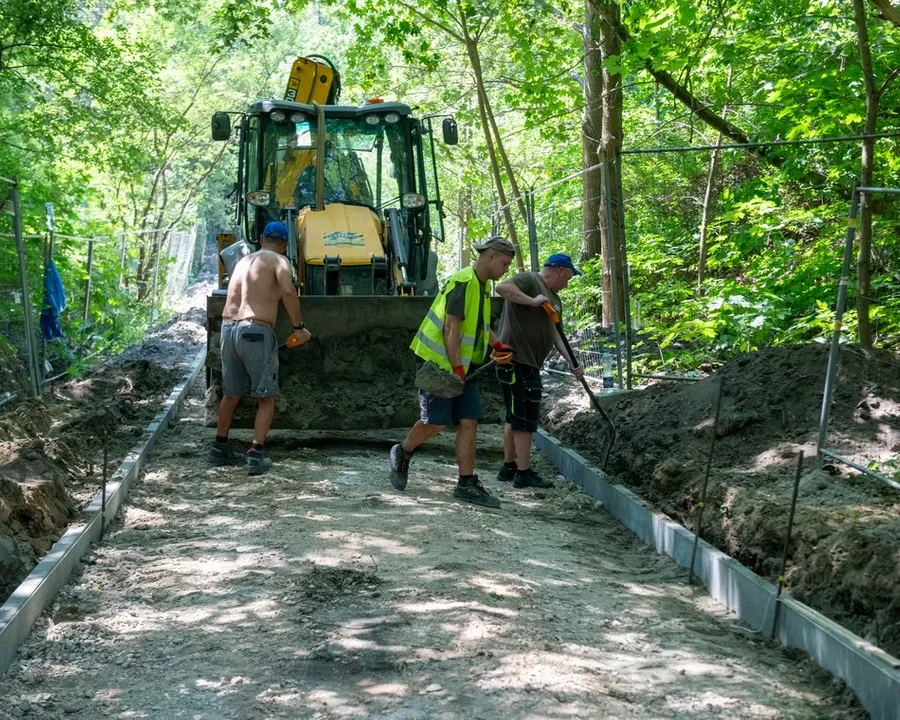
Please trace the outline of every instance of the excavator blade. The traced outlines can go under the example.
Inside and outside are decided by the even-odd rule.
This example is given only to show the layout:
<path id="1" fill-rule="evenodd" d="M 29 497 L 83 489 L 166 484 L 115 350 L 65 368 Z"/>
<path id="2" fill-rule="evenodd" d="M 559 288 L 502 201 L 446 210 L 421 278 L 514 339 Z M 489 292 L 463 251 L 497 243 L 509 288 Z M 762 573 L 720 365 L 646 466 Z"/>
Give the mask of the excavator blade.
<path id="1" fill-rule="evenodd" d="M 414 360 L 409 344 L 433 301 L 433 297 L 367 296 L 302 296 L 301 300 L 304 322 L 313 338 L 303 347 L 286 348 L 282 346 L 292 333 L 292 324 L 281 306 L 275 331 L 279 344 L 279 394 L 272 428 L 310 430 L 348 430 L 410 427 L 419 417 Z M 208 299 L 208 332 L 206 426 L 216 425 L 218 403 L 221 398 L 221 363 L 219 344 L 224 291 L 215 291 Z M 502 401 L 492 373 L 484 373 L 482 383 L 486 420 L 497 422 L 501 420 Z M 244 397 L 235 415 L 232 427 L 249 428 L 253 426 L 257 402 Z M 491 308 L 498 318 L 502 304 Z"/>

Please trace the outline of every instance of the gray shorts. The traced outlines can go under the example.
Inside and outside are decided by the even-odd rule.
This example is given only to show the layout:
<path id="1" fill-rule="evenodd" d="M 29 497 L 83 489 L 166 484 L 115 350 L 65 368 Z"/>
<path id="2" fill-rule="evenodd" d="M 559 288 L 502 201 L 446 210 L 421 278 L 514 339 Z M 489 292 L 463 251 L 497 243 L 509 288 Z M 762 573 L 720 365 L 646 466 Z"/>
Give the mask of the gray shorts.
<path id="1" fill-rule="evenodd" d="M 251 321 L 223 321 L 220 339 L 223 383 L 223 394 L 227 396 L 240 396 L 247 392 L 249 384 L 250 396 L 257 398 L 278 395 L 278 365 L 277 340 L 271 327 Z"/>

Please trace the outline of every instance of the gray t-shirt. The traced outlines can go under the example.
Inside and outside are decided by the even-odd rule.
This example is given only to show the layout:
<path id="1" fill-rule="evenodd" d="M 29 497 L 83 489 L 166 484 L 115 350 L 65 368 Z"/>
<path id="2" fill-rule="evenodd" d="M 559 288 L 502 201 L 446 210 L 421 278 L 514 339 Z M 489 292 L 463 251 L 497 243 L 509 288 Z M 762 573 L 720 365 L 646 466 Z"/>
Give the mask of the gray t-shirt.
<path id="1" fill-rule="evenodd" d="M 498 338 L 514 348 L 514 361 L 537 368 L 541 367 L 555 345 L 556 337 L 553 324 L 546 312 L 541 308 L 505 301 L 499 327 Z M 562 318 L 562 308 L 560 298 L 547 287 L 539 273 L 523 272 L 512 277 L 511 281 L 524 293 L 530 297 L 543 294 Z"/>

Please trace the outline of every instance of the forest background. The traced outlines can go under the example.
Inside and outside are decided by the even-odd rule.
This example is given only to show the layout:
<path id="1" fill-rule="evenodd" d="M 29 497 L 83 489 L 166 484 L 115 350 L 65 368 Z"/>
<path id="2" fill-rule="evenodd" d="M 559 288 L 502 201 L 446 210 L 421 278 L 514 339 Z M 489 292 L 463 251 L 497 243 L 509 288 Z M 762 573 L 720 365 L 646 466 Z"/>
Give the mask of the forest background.
<path id="1" fill-rule="evenodd" d="M 0 5 L 0 177 L 18 179 L 24 232 L 38 235 L 46 230 L 45 203 L 54 203 L 56 233 L 73 237 L 130 234 L 135 252 L 124 278 L 114 243 L 98 246 L 89 293 L 97 299 L 84 322 L 103 328 L 137 328 L 160 247 L 152 231 L 230 227 L 237 146 L 210 141 L 210 116 L 216 110 L 239 111 L 253 98 L 282 96 L 293 58 L 320 52 L 342 70 L 343 104 L 356 104 L 373 95 L 414 105 L 419 115 L 453 113 L 460 126 L 459 146 L 438 146 L 447 233 L 440 251 L 444 271 L 455 270 L 467 245 L 495 229 L 511 236 L 522 248 L 522 266 L 529 267 L 525 197 L 532 190 L 540 256 L 562 250 L 578 258 L 587 272 L 570 293 L 578 324 L 609 324 L 612 318 L 611 273 L 621 272 L 620 240 L 624 232 L 632 297 L 640 306 L 641 335 L 659 349 L 646 366 L 683 367 L 772 344 L 821 340 L 830 334 L 853 184 L 900 188 L 900 5 L 894 0 L 636 0 L 624 3 L 529 0 L 354 0 L 314 3 L 296 0 L 168 1 L 1 0 Z M 900 203 L 895 195 L 863 198 L 845 339 L 894 349 L 900 342 Z M 61 274 L 73 283 L 85 280 L 86 242 L 62 238 L 53 253 Z M 16 262 L 10 238 L 2 237 L 0 267 Z M 0 312 L 13 313 L 10 297 L 0 297 Z"/>

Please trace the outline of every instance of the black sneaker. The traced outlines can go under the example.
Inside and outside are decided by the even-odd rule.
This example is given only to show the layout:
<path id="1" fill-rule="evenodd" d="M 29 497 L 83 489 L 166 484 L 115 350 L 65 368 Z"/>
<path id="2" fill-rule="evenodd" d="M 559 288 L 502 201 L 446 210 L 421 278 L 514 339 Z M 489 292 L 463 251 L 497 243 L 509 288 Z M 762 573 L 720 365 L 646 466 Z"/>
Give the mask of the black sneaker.
<path id="1" fill-rule="evenodd" d="M 408 453 L 402 449 L 402 444 L 398 443 L 393 446 L 390 451 L 390 480 L 394 488 L 401 491 L 405 490 L 408 480 L 409 463 L 412 457 L 412 453 Z"/>
<path id="2" fill-rule="evenodd" d="M 549 488 L 553 487 L 552 481 L 544 479 L 536 473 L 530 468 L 517 471 L 513 483 L 514 488 L 525 488 L 529 487 L 538 488 Z"/>
<path id="3" fill-rule="evenodd" d="M 271 459 L 263 457 L 260 453 L 246 453 L 246 471 L 248 475 L 255 476 L 263 474 L 269 470 L 274 465 Z"/>
<path id="4" fill-rule="evenodd" d="M 500 508 L 500 501 L 486 490 L 476 475 L 469 480 L 458 483 L 454 489 L 453 494 L 456 499 L 491 508 Z"/>
<path id="5" fill-rule="evenodd" d="M 517 469 L 515 464 L 512 465 L 504 464 L 499 471 L 496 479 L 501 482 L 513 482 Z"/>
<path id="6" fill-rule="evenodd" d="M 241 465 L 245 463 L 244 455 L 233 450 L 229 444 L 221 445 L 215 442 L 210 449 L 207 458 L 208 463 L 213 466 L 232 466 Z"/>

